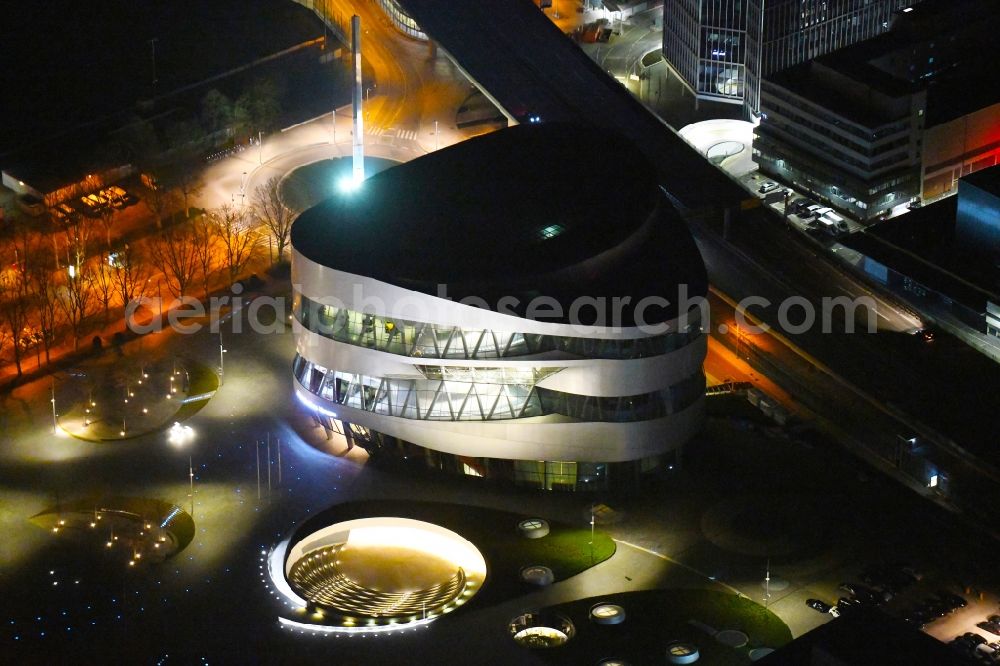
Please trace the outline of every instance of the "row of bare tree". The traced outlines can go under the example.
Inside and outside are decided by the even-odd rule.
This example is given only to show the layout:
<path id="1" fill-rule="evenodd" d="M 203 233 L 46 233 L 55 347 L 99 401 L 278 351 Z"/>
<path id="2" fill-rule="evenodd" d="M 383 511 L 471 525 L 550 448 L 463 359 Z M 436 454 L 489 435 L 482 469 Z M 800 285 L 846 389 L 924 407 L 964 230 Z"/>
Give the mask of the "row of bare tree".
<path id="1" fill-rule="evenodd" d="M 97 221 L 74 215 L 41 229 L 25 223 L 16 223 L 9 236 L 0 241 L 0 357 L 13 359 L 19 377 L 25 360 L 33 351 L 40 365 L 42 354 L 48 364 L 51 350 L 63 340 L 71 338 L 75 350 L 90 326 L 107 326 L 113 313 L 147 296 L 163 296 L 161 285 L 175 298 L 207 296 L 214 290 L 235 282 L 255 260 L 280 261 L 287 246 L 292 222 L 298 213 L 286 207 L 280 197 L 278 177 L 256 188 L 246 206 L 224 205 L 125 244 L 113 238 L 114 213 L 104 213 Z"/>

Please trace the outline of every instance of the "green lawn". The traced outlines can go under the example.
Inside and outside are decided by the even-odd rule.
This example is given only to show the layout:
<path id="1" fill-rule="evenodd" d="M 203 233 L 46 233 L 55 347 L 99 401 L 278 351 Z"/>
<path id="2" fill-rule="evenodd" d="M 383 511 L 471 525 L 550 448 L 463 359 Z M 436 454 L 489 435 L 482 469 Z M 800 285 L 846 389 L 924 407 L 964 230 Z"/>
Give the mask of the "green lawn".
<path id="1" fill-rule="evenodd" d="M 188 396 L 194 396 L 211 393 L 219 389 L 219 377 L 213 369 L 201 363 L 188 359 L 184 359 L 184 366 L 188 373 L 189 381 Z M 189 402 L 181 406 L 173 420 L 178 422 L 189 418 L 202 409 L 209 402 L 210 396 L 200 400 Z"/>
<path id="2" fill-rule="evenodd" d="M 561 524 L 551 525 L 550 534 L 540 539 L 528 539 L 520 538 L 510 544 L 513 555 L 526 562 L 545 564 L 551 568 L 557 580 L 562 580 L 588 569 L 594 564 L 604 561 L 614 554 L 616 547 L 615 542 L 603 532 L 595 531 L 592 560 L 590 546 L 591 534 L 589 528 L 578 528 Z"/>
<path id="3" fill-rule="evenodd" d="M 633 664 L 664 663 L 666 645 L 677 640 L 693 643 L 701 654 L 700 663 L 724 666 L 750 664 L 749 650 L 758 647 L 778 648 L 791 640 L 791 634 L 787 626 L 773 613 L 749 599 L 726 592 L 700 589 L 670 589 L 633 592 L 580 600 L 548 608 L 569 617 L 576 627 L 577 635 L 562 647 L 537 653 L 552 664 L 579 664 L 592 662 L 594 655 L 622 658 Z M 598 601 L 610 601 L 625 607 L 626 621 L 614 626 L 599 626 L 589 621 L 589 608 Z M 692 620 L 718 630 L 735 629 L 748 634 L 749 642 L 745 648 L 732 648 L 719 643 L 709 633 L 694 625 Z"/>

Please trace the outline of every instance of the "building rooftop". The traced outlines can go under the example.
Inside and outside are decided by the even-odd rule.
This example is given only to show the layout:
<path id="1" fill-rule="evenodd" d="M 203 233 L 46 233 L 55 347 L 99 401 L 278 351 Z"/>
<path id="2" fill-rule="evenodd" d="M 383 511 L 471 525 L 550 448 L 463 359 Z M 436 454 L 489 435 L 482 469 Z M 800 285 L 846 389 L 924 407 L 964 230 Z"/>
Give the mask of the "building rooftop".
<path id="1" fill-rule="evenodd" d="M 1000 4 L 980 2 L 976 0 L 923 0 L 904 12 L 898 12 L 891 30 L 871 39 L 819 56 L 813 63 L 807 62 L 773 74 L 768 79 L 851 120 L 870 127 L 893 120 L 870 101 L 846 96 L 839 86 L 829 84 L 829 76 L 824 70 L 835 72 L 853 82 L 858 82 L 890 98 L 902 97 L 921 90 L 927 90 L 927 127 L 943 123 L 1000 101 L 1000 71 L 993 67 L 985 67 L 982 49 L 1000 28 Z"/>
<path id="2" fill-rule="evenodd" d="M 963 176 L 960 182 L 974 186 L 979 189 L 994 195 L 1000 197 L 1000 164 L 995 166 L 979 170 L 968 175 Z"/>
<path id="3" fill-rule="evenodd" d="M 899 120 L 901 115 L 886 112 L 885 106 L 880 104 L 870 96 L 863 98 L 845 96 L 839 86 L 831 85 L 827 77 L 822 74 L 823 69 L 843 74 L 848 78 L 840 85 L 855 87 L 854 81 L 862 81 L 889 98 L 904 97 L 919 90 L 919 86 L 896 80 L 885 73 L 869 65 L 844 71 L 840 69 L 839 64 L 821 59 L 798 64 L 767 77 L 767 82 L 784 88 L 803 98 L 835 113 L 864 127 L 873 128 Z M 860 76 L 861 72 L 866 73 L 864 77 Z"/>
<path id="4" fill-rule="evenodd" d="M 996 271 L 986 262 L 966 252 L 956 243 L 955 234 L 957 197 L 949 197 L 938 202 L 850 235 L 842 243 L 916 280 L 922 284 L 945 294 L 974 310 L 983 311 L 986 302 L 1000 286 L 996 281 Z"/>
<path id="5" fill-rule="evenodd" d="M 338 194 L 302 214 L 292 228 L 292 243 L 300 253 L 319 264 L 433 295 L 446 283 L 450 297 L 480 296 L 493 306 L 502 295 L 515 295 L 523 301 L 537 295 L 555 296 L 565 307 L 579 296 L 602 297 L 631 296 L 634 303 L 645 296 L 661 296 L 675 302 L 678 284 L 688 284 L 690 294 L 704 294 L 707 284 L 704 265 L 690 233 L 657 187 L 654 170 L 634 145 L 614 133 L 558 123 L 520 125 L 464 142 L 371 176 L 357 192 Z"/>

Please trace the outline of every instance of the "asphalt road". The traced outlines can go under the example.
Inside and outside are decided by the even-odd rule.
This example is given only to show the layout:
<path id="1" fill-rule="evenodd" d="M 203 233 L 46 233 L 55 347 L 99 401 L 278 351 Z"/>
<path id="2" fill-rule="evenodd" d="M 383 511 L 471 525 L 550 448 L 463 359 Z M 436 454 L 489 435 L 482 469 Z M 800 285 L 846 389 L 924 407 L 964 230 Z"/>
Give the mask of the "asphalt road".
<path id="1" fill-rule="evenodd" d="M 876 333 L 844 333 L 844 319 L 831 318 L 837 332 L 824 333 L 816 326 L 801 334 L 788 336 L 794 350 L 770 335 L 744 349 L 754 353 L 749 362 L 803 402 L 810 410 L 841 428 L 860 448 L 885 462 L 893 460 L 897 435 L 934 434 L 943 432 L 927 457 L 950 477 L 953 500 L 990 531 L 997 523 L 996 503 L 984 499 L 996 497 L 998 487 L 995 472 L 956 447 L 950 440 L 985 446 L 994 431 L 990 398 L 1000 390 L 1000 366 L 943 334 L 929 344 L 907 334 L 888 331 Z M 737 301 L 748 296 L 764 296 L 774 305 L 795 294 L 817 304 L 823 296 L 870 293 L 869 288 L 837 270 L 824 256 L 805 245 L 778 220 L 768 220 L 762 210 L 741 220 L 729 244 L 702 225 L 694 228 L 714 286 Z M 777 326 L 776 308 L 749 310 L 772 326 Z M 915 487 L 928 479 L 911 480 Z"/>

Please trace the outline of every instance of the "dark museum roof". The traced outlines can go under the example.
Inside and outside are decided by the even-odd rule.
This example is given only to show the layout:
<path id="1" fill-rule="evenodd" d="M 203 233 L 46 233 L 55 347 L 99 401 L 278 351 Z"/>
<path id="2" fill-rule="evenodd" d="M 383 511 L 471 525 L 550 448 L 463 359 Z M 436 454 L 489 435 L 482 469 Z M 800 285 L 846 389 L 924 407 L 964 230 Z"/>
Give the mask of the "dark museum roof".
<path id="1" fill-rule="evenodd" d="M 319 264 L 433 295 L 440 283 L 447 284 L 450 297 L 480 296 L 493 305 L 500 296 L 511 294 L 523 300 L 539 294 L 556 297 L 565 306 L 577 296 L 632 296 L 632 302 L 653 294 L 675 302 L 678 284 L 688 284 L 689 294 L 704 294 L 707 285 L 704 264 L 690 234 L 657 185 L 652 167 L 632 143 L 613 133 L 559 123 L 519 125 L 455 145 L 371 176 L 357 192 L 337 194 L 302 214 L 292 228 L 292 243 L 299 252 Z M 661 320 L 676 316 L 670 311 L 655 318 Z"/>

